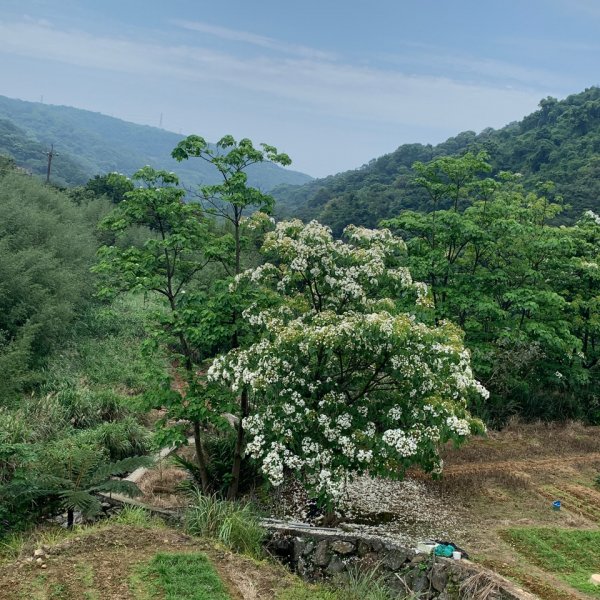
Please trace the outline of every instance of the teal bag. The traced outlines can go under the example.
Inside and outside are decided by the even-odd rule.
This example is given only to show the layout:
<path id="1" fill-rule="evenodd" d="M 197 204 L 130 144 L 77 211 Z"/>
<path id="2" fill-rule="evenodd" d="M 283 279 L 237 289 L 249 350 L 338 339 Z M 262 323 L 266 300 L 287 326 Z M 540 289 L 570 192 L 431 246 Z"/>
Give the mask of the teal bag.
<path id="1" fill-rule="evenodd" d="M 453 553 L 455 549 L 454 547 L 450 545 L 438 544 L 434 549 L 434 554 L 437 556 L 449 558 L 453 556 Z"/>

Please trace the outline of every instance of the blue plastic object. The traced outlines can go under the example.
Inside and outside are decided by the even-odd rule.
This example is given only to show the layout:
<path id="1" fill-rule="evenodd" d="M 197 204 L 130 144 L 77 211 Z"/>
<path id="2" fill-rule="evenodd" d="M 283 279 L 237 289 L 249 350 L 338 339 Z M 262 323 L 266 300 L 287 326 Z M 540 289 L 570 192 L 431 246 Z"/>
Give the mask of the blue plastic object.
<path id="1" fill-rule="evenodd" d="M 560 510 L 561 508 L 561 501 L 559 500 L 557 500 L 553 502 L 553 509 L 556 510 Z"/>

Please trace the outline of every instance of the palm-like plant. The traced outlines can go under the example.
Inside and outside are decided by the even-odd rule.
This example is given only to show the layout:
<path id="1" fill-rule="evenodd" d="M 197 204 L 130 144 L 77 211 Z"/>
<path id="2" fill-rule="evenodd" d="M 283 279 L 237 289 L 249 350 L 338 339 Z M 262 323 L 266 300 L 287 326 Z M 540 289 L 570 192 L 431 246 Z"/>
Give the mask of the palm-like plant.
<path id="1" fill-rule="evenodd" d="M 51 505 L 55 505 L 67 511 L 67 528 L 73 528 L 75 510 L 80 511 L 84 517 L 91 517 L 101 512 L 101 503 L 96 494 L 100 492 L 113 492 L 133 497 L 141 493 L 137 484 L 117 477 L 141 466 L 148 466 L 153 461 L 148 457 L 131 457 L 111 462 L 105 450 L 99 449 L 96 445 L 84 443 L 74 438 L 59 441 L 46 446 L 37 460 L 29 471 L 13 483 L 13 492 L 22 495 L 35 502 L 42 501 Z"/>

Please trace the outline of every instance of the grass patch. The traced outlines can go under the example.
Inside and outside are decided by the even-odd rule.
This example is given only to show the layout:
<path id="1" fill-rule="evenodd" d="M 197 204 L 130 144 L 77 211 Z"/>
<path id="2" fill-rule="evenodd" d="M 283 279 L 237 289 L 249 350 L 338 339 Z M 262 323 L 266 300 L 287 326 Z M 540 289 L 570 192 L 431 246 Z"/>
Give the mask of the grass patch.
<path id="1" fill-rule="evenodd" d="M 158 529 L 166 527 L 164 521 L 158 517 L 153 515 L 145 509 L 141 507 L 131 506 L 125 506 L 122 510 L 108 520 L 109 523 L 130 526 L 148 528 Z"/>
<path id="2" fill-rule="evenodd" d="M 133 592 L 135 600 L 150 600 L 157 598 L 164 600 L 232 600 L 224 585 L 206 556 L 200 553 L 178 554 L 158 553 L 149 564 L 136 574 L 132 581 Z"/>
<path id="3" fill-rule="evenodd" d="M 18 558 L 22 551 L 26 538 L 23 533 L 19 532 L 0 538 L 0 563 L 13 561 Z"/>
<path id="4" fill-rule="evenodd" d="M 392 600 L 398 597 L 397 593 L 389 589 L 376 571 L 362 571 L 356 568 L 350 568 L 346 574 L 336 577 L 330 584 L 320 585 L 311 585 L 299 582 L 288 589 L 282 591 L 276 596 L 276 600 Z"/>
<path id="5" fill-rule="evenodd" d="M 262 542 L 266 533 L 264 528 L 260 525 L 259 516 L 251 504 L 222 500 L 215 496 L 206 496 L 200 493 L 194 493 L 193 500 L 193 505 L 186 514 L 186 528 L 189 533 L 218 541 L 234 551 L 243 553 L 259 558 L 262 554 Z"/>
<path id="6" fill-rule="evenodd" d="M 590 575 L 600 571 L 600 531 L 579 530 L 551 528 L 512 528 L 501 532 L 501 536 L 507 541 L 522 555 L 533 564 L 551 573 L 574 588 L 578 590 L 600 598 L 600 588 L 588 582 Z"/>
<path id="7" fill-rule="evenodd" d="M 313 585 L 298 583 L 282 591 L 276 596 L 276 600 L 341 600 L 342 596 L 338 593 L 332 590 L 319 585 Z"/>

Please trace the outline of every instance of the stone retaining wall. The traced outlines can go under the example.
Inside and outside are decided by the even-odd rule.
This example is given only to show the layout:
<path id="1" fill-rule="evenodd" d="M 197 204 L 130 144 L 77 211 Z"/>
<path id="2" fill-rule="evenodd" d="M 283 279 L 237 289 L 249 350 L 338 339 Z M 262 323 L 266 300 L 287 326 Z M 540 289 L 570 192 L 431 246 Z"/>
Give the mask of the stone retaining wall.
<path id="1" fill-rule="evenodd" d="M 445 600 L 486 598 L 486 600 L 534 600 L 534 596 L 518 588 L 507 580 L 466 560 L 453 560 L 422 554 L 381 538 L 351 534 L 339 530 L 314 528 L 297 525 L 267 521 L 266 525 L 271 532 L 267 546 L 270 552 L 279 558 L 305 580 L 314 581 L 340 576 L 352 569 L 376 570 L 391 588 L 397 591 L 399 599 L 414 593 L 422 600 Z"/>
<path id="2" fill-rule="evenodd" d="M 343 577 L 350 569 L 377 570 L 389 587 L 398 592 L 398 598 L 407 598 L 412 594 L 422 600 L 537 600 L 536 596 L 526 592 L 501 576 L 470 561 L 448 559 L 416 553 L 413 549 L 404 547 L 389 539 L 349 533 L 339 529 L 320 528 L 298 523 L 285 522 L 272 519 L 264 519 L 263 524 L 268 532 L 266 546 L 268 551 L 304 579 L 308 581 L 318 581 L 337 576 Z M 104 495 L 104 500 L 113 505 L 140 506 L 157 515 L 174 525 L 181 524 L 184 515 L 179 511 L 164 509 L 146 505 L 126 497 Z"/>

